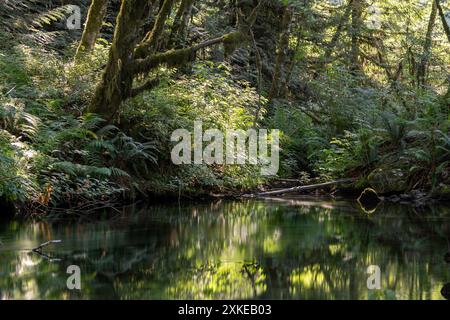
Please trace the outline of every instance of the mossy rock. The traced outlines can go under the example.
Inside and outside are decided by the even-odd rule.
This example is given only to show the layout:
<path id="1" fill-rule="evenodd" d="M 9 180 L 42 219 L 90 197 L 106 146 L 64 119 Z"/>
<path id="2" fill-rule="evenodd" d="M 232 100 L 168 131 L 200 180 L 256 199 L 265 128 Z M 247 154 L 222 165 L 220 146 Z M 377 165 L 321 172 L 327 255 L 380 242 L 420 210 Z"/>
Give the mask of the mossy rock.
<path id="1" fill-rule="evenodd" d="M 361 209 L 367 213 L 374 213 L 377 208 L 379 204 L 382 200 L 374 189 L 370 188 L 366 188 L 360 195 L 357 200 L 361 207 Z"/>
<path id="2" fill-rule="evenodd" d="M 398 193 L 403 192 L 408 189 L 408 177 L 406 173 L 402 169 L 396 168 L 377 168 L 370 173 L 367 179 L 371 187 L 376 190 L 379 194 Z"/>
<path id="3" fill-rule="evenodd" d="M 450 200 L 450 186 L 446 184 L 442 183 L 440 183 L 435 189 L 432 194 L 433 199 L 434 198 L 437 198 L 441 200 L 448 201 Z"/>

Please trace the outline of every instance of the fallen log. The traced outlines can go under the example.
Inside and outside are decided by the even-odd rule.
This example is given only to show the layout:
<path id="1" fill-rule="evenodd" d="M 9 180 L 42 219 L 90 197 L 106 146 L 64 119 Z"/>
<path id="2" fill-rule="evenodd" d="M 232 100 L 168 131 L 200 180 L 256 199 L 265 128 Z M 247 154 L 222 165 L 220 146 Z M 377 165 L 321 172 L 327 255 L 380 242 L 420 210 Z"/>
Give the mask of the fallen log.
<path id="1" fill-rule="evenodd" d="M 356 180 L 353 178 L 347 178 L 349 179 L 344 179 L 328 182 L 310 185 L 293 187 L 290 188 L 274 190 L 263 192 L 252 194 L 246 194 L 241 197 L 247 198 L 262 197 L 268 196 L 279 195 L 289 193 L 293 193 L 308 190 L 320 189 L 321 188 L 339 184 L 354 182 Z"/>

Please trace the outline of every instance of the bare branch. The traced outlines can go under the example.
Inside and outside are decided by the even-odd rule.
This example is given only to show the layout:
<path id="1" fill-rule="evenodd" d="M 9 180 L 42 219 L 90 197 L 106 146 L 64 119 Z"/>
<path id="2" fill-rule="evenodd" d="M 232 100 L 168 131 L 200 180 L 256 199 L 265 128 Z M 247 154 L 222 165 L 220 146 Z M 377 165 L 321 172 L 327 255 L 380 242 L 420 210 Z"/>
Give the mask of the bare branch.
<path id="1" fill-rule="evenodd" d="M 59 240 L 52 240 L 48 241 L 44 243 L 43 243 L 37 247 L 31 250 L 35 252 L 40 251 L 45 247 L 46 247 L 52 244 L 60 243 L 63 241 Z"/>

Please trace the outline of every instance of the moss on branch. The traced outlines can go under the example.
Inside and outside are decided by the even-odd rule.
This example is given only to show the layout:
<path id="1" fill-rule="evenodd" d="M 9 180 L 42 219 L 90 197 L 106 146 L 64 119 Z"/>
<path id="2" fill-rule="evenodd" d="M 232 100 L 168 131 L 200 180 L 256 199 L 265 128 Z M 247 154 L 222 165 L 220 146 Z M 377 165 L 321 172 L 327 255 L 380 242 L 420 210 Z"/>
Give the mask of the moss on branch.
<path id="1" fill-rule="evenodd" d="M 239 31 L 235 31 L 224 35 L 218 38 L 212 39 L 190 47 L 181 49 L 173 49 L 166 52 L 152 55 L 144 59 L 137 59 L 135 63 L 134 74 L 147 73 L 161 65 L 166 65 L 169 67 L 179 67 L 195 60 L 195 53 L 199 50 L 214 45 L 222 43 L 223 44 L 227 55 L 232 54 L 237 48 L 248 40 L 246 35 Z"/>

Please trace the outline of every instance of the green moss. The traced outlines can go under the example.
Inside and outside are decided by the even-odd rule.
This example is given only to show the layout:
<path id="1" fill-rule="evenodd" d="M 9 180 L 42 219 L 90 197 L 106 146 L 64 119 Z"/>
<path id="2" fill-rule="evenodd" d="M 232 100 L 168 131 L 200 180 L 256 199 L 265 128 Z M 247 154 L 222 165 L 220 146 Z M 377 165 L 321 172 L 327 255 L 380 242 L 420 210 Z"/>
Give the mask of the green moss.
<path id="1" fill-rule="evenodd" d="M 186 48 L 184 49 L 170 50 L 166 52 L 154 55 L 140 63 L 136 64 L 135 70 L 132 72 L 135 74 L 144 74 L 149 72 L 153 69 L 159 66 L 164 64 L 170 67 L 178 67 L 183 65 L 194 60 L 194 56 L 195 52 L 192 48 Z"/>
<path id="2" fill-rule="evenodd" d="M 367 178 L 369 182 L 371 187 L 379 193 L 383 194 L 388 193 L 396 193 L 403 192 L 408 190 L 408 180 L 409 178 L 404 169 L 400 168 L 390 168 L 387 165 L 376 169 L 371 172 Z"/>
<path id="3" fill-rule="evenodd" d="M 237 32 L 233 32 L 225 35 L 223 37 L 223 43 L 225 51 L 225 55 L 228 56 L 232 54 L 241 44 L 247 41 L 248 41 L 248 39 L 242 32 L 238 31 Z"/>
<path id="4" fill-rule="evenodd" d="M 184 48 L 186 49 L 172 50 L 171 50 L 163 54 L 163 63 L 167 64 L 170 67 L 174 67 L 181 66 L 189 62 L 193 61 L 194 56 L 193 58 L 194 53 L 192 49 L 190 48 Z"/>

